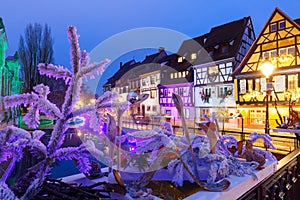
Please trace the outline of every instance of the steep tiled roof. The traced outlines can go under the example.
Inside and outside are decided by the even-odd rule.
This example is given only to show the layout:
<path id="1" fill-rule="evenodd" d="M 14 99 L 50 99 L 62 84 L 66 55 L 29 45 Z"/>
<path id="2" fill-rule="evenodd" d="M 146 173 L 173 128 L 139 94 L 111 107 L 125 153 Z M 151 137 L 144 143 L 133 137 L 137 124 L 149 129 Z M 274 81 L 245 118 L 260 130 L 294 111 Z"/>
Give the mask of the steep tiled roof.
<path id="1" fill-rule="evenodd" d="M 275 14 L 278 13 L 283 16 L 293 24 L 299 28 L 300 28 L 300 18 L 294 20 L 292 19 L 277 7 L 276 7 L 273 12 L 271 16 L 269 18 L 258 36 L 243 59 L 239 66 L 234 70 L 232 74 L 234 75 L 238 75 L 243 69 L 246 64 L 254 52 L 258 45 L 257 43 L 258 39 L 259 39 L 266 28 L 267 28 Z"/>
<path id="2" fill-rule="evenodd" d="M 184 41 L 178 52 L 179 55 L 185 56 L 187 60 L 189 60 L 194 64 L 200 64 L 212 61 L 233 57 L 237 54 L 240 46 L 242 37 L 250 17 L 244 17 L 244 18 L 225 24 L 211 28 L 210 32 L 192 39 Z M 219 47 L 222 45 L 229 45 L 228 52 L 222 53 Z M 197 60 L 193 61 L 190 60 L 189 55 L 192 53 L 197 53 Z M 213 55 L 208 56 L 207 52 L 210 50 L 214 50 Z"/>
<path id="3" fill-rule="evenodd" d="M 161 85 L 165 85 L 172 84 L 188 82 L 193 82 L 193 70 L 188 68 L 193 65 L 186 60 L 183 60 L 183 62 L 178 62 L 178 55 L 176 54 L 171 54 L 165 58 L 165 63 L 162 69 L 162 73 L 164 73 L 164 76 L 169 76 L 170 73 L 186 71 L 189 71 L 189 74 L 184 78 L 178 78 L 170 79 L 169 77 L 167 78 L 162 78 L 161 83 Z"/>
<path id="4" fill-rule="evenodd" d="M 104 85 L 104 86 L 106 85 L 110 85 L 114 86 L 116 81 L 117 80 L 119 79 L 130 70 L 136 66 L 137 65 L 141 63 L 139 61 L 138 63 L 133 59 L 129 61 L 124 64 L 120 63 L 120 68 L 113 76 L 108 79 L 108 80 Z"/>
<path id="5" fill-rule="evenodd" d="M 294 20 L 300 27 L 300 18 L 296 19 Z"/>

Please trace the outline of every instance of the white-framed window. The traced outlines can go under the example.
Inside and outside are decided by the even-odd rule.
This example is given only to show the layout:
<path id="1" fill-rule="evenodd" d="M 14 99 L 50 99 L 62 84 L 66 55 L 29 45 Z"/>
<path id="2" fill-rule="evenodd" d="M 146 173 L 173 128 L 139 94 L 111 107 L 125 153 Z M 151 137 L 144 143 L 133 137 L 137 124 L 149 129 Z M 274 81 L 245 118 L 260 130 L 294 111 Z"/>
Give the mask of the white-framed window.
<path id="1" fill-rule="evenodd" d="M 155 84 L 156 80 L 156 76 L 155 75 L 150 77 L 150 82 L 151 84 Z"/>
<path id="2" fill-rule="evenodd" d="M 291 46 L 293 47 L 288 47 L 287 49 L 287 53 L 291 55 L 295 55 L 295 46 Z"/>
<path id="3" fill-rule="evenodd" d="M 151 106 L 147 106 L 147 111 L 150 111 L 151 110 Z"/>
<path id="4" fill-rule="evenodd" d="M 279 21 L 279 30 L 285 29 L 286 28 L 286 24 L 285 20 L 281 20 L 283 21 Z"/>
<path id="5" fill-rule="evenodd" d="M 270 56 L 268 50 L 267 52 L 263 52 L 263 57 L 264 59 L 268 59 Z"/>
<path id="6" fill-rule="evenodd" d="M 184 108 L 184 115 L 186 119 L 189 119 L 190 117 L 190 113 L 188 108 Z"/>
<path id="7" fill-rule="evenodd" d="M 284 92 L 286 88 L 285 89 L 286 78 L 285 80 L 286 76 L 284 75 L 278 75 L 273 77 L 274 81 L 274 84 L 273 84 L 275 92 Z"/>
<path id="8" fill-rule="evenodd" d="M 157 111 L 157 106 L 153 105 L 152 107 L 152 111 L 155 112 Z"/>
<path id="9" fill-rule="evenodd" d="M 247 81 L 248 85 L 248 90 L 250 93 L 253 89 L 253 80 L 251 79 Z"/>
<path id="10" fill-rule="evenodd" d="M 269 52 L 271 53 L 270 54 L 271 58 L 273 58 L 277 57 L 277 50 L 273 50 Z"/>
<path id="11" fill-rule="evenodd" d="M 175 71 L 174 76 L 175 80 L 177 77 L 177 73 Z"/>
<path id="12" fill-rule="evenodd" d="M 260 85 L 261 87 L 260 80 L 261 79 L 255 79 L 255 89 L 256 91 L 260 91 Z"/>
<path id="13" fill-rule="evenodd" d="M 240 92 L 239 90 L 240 94 L 245 94 L 246 92 L 246 79 L 241 79 L 239 82 L 239 86 Z"/>
<path id="14" fill-rule="evenodd" d="M 288 54 L 287 53 L 287 48 L 280 48 L 279 51 L 279 56 L 284 55 Z"/>
<path id="15" fill-rule="evenodd" d="M 270 24 L 270 32 L 274 32 L 277 31 L 277 23 L 274 23 Z"/>
<path id="16" fill-rule="evenodd" d="M 180 86 L 178 94 L 181 96 L 183 96 L 183 92 L 184 93 L 182 86 L 181 88 Z"/>
<path id="17" fill-rule="evenodd" d="M 173 73 L 170 74 L 170 79 L 173 79 L 174 77 Z"/>
<path id="18" fill-rule="evenodd" d="M 183 79 L 186 75 L 186 72 L 184 70 L 182 73 L 182 74 Z"/>

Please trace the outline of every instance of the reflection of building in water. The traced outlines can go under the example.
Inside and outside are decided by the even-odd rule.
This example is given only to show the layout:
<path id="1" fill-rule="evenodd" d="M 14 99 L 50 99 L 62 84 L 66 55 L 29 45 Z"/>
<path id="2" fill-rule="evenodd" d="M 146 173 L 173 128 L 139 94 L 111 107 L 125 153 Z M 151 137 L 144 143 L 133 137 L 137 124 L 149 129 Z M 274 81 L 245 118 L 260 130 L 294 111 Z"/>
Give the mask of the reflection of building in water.
<path id="1" fill-rule="evenodd" d="M 234 72 L 236 79 L 235 85 L 237 89 L 236 93 L 238 108 L 245 119 L 245 123 L 254 127 L 264 127 L 266 116 L 265 108 L 266 84 L 266 79 L 262 73 L 260 67 L 265 61 L 269 61 L 276 67 L 270 78 L 273 83 L 273 92 L 270 98 L 270 124 L 271 128 L 276 126 L 275 120 L 277 117 L 276 111 L 274 107 L 274 102 L 277 101 L 278 109 L 282 116 L 288 116 L 288 105 L 290 97 L 297 100 L 294 106 L 294 109 L 299 108 L 299 91 L 300 81 L 299 77 L 300 71 L 300 19 L 293 20 L 280 10 L 276 8 L 262 29 L 258 37 L 251 47 L 245 58 L 238 68 Z"/>

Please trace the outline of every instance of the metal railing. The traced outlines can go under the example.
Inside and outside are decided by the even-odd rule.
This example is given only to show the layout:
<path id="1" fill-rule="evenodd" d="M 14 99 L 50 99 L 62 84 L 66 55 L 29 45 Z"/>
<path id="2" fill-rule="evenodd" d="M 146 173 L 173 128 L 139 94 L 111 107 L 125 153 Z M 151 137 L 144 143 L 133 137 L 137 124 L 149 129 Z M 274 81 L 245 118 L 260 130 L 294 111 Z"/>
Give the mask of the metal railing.
<path id="1" fill-rule="evenodd" d="M 226 121 L 224 120 L 228 120 L 232 118 L 228 118 L 226 119 L 219 119 L 218 122 L 219 126 L 219 131 L 220 135 L 229 134 L 233 136 L 238 140 L 245 140 L 250 139 L 249 136 L 252 132 L 264 133 L 264 127 L 255 129 L 245 128 L 244 125 L 244 118 L 239 118 L 239 125 L 235 128 L 229 127 L 225 125 Z M 286 154 L 293 151 L 293 150 L 297 149 L 299 141 L 295 135 L 291 134 L 277 134 L 271 132 L 270 136 L 272 137 L 273 143 L 277 149 L 276 151 L 282 154 Z M 138 123 L 135 122 L 129 117 L 123 119 L 123 127 L 136 130 L 151 130 L 156 127 L 160 127 L 161 122 L 166 120 L 153 120 L 146 122 L 141 121 Z M 170 122 L 172 125 L 174 133 L 178 135 L 183 135 L 183 130 L 181 124 L 172 123 L 172 119 Z M 200 128 L 196 125 L 188 127 L 189 133 L 203 134 Z M 253 144 L 256 147 L 265 148 L 263 141 L 259 140 Z"/>

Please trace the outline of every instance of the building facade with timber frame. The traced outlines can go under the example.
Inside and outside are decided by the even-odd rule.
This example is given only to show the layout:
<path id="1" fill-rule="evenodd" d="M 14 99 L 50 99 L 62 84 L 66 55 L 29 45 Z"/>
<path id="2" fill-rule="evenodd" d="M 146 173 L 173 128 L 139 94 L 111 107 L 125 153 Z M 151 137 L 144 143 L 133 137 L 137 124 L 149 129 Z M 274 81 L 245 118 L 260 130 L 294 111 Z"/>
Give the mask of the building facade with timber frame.
<path id="1" fill-rule="evenodd" d="M 276 121 L 278 119 L 277 110 L 283 116 L 289 116 L 289 103 L 293 103 L 293 109 L 297 110 L 300 105 L 299 99 L 300 95 L 300 23 L 300 19 L 293 20 L 277 7 L 273 12 L 238 68 L 234 72 L 236 93 L 235 96 L 239 111 L 244 117 L 246 126 L 256 127 L 263 127 L 265 123 L 266 115 L 265 107 L 266 87 L 267 86 L 266 79 L 261 71 L 261 65 L 267 61 L 271 62 L 275 67 L 270 79 L 273 86 L 269 104 L 269 115 L 271 129 L 277 126 Z M 275 109 L 275 104 L 277 105 Z"/>

